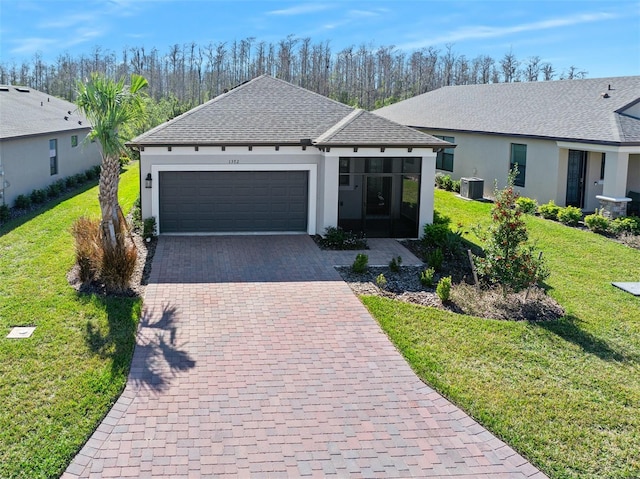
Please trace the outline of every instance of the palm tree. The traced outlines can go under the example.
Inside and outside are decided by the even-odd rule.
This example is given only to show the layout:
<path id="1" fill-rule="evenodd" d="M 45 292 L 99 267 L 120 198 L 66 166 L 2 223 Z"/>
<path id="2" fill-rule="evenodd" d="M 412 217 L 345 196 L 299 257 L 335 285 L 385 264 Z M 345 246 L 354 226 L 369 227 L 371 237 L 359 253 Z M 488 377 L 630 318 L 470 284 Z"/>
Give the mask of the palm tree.
<path id="1" fill-rule="evenodd" d="M 99 200 L 101 211 L 101 228 L 104 247 L 116 248 L 119 244 L 122 230 L 120 207 L 118 201 L 118 189 L 120 174 L 120 156 L 125 148 L 125 141 L 129 139 L 123 136 L 127 126 L 138 124 L 144 119 L 144 106 L 142 90 L 149 84 L 144 77 L 132 74 L 130 84 L 126 87 L 124 79 L 118 81 L 93 73 L 86 83 L 78 83 L 78 96 L 76 102 L 79 109 L 91 123 L 92 130 L 88 138 L 98 141 L 101 147 L 102 162 L 99 184 Z"/>

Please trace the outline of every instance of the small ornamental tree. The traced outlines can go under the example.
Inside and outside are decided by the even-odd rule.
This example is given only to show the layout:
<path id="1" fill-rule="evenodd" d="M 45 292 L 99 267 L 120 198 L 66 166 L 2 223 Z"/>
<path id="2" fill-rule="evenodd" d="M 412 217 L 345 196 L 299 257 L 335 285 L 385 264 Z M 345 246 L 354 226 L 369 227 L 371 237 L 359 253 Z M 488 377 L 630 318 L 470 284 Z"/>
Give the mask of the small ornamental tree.
<path id="1" fill-rule="evenodd" d="M 517 207 L 516 201 L 519 195 L 514 189 L 514 180 L 517 175 L 517 168 L 509 172 L 507 187 L 501 190 L 496 187 L 494 191 L 495 202 L 491 212 L 492 216 L 492 223 L 487 230 L 477 230 L 477 235 L 485 242 L 484 257 L 474 257 L 474 262 L 478 271 L 489 284 L 501 285 L 505 296 L 508 291 L 518 292 L 547 278 L 549 274 L 542 258 L 535 255 L 534 247 L 528 241 L 528 233 L 521 209 Z"/>

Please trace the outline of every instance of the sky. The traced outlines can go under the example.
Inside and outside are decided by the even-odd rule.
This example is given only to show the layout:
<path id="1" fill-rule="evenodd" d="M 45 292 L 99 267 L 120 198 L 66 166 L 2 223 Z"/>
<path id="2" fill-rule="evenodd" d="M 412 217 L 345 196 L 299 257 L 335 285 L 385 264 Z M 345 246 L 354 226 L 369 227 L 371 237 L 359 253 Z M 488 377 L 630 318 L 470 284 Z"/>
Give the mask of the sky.
<path id="1" fill-rule="evenodd" d="M 573 66 L 590 78 L 640 74 L 640 0 L 510 0 L 475 1 L 389 0 L 284 1 L 213 0 L 0 0 L 0 63 L 29 61 L 37 52 L 50 64 L 61 54 L 88 55 L 98 47 L 103 51 L 112 51 L 120 58 L 122 50 L 129 47 L 155 48 L 165 54 L 171 45 L 195 42 L 199 46 L 254 37 L 256 42 L 277 42 L 292 34 L 296 38 L 309 37 L 313 43 L 328 41 L 334 54 L 349 46 L 394 46 L 409 53 L 417 49 L 431 47 L 444 51 L 449 47 L 454 53 L 471 59 L 479 55 L 488 55 L 498 60 L 510 51 L 521 61 L 534 56 L 552 64 L 558 73 Z"/>

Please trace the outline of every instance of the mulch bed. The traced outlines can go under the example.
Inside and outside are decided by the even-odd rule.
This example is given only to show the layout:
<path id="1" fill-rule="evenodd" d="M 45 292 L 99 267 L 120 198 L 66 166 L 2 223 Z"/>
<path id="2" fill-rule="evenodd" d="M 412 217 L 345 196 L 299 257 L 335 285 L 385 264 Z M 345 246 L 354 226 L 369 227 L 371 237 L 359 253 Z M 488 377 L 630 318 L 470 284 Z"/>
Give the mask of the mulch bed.
<path id="1" fill-rule="evenodd" d="M 370 267 L 363 273 L 354 273 L 350 267 L 338 267 L 338 272 L 357 295 L 374 295 L 415 304 L 432 307 L 460 314 L 467 314 L 489 319 L 539 321 L 557 320 L 565 315 L 563 308 L 541 288 L 531 288 L 529 292 L 510 293 L 505 296 L 500 289 L 483 289 L 473 286 L 472 272 L 467 253 L 462 253 L 454 257 L 445 258 L 441 269 L 434 277 L 434 287 L 426 287 L 421 284 L 419 275 L 426 267 L 402 266 L 398 272 L 391 271 L 389 267 Z M 443 303 L 436 294 L 435 287 L 439 279 L 451 275 L 453 284 L 451 300 Z M 418 240 L 407 240 L 400 242 L 419 258 L 424 258 L 425 251 Z M 387 282 L 384 288 L 377 287 L 376 280 L 380 273 L 384 275 Z"/>

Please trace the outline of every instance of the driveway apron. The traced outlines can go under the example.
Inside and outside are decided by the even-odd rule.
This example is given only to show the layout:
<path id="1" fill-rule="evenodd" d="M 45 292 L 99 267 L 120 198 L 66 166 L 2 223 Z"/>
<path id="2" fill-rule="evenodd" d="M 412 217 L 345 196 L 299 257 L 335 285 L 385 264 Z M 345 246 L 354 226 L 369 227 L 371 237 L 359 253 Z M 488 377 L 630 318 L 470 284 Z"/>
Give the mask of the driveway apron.
<path id="1" fill-rule="evenodd" d="M 365 308 L 307 235 L 275 236 L 160 237 L 155 255 L 130 375 L 123 394 L 62 477 L 367 477 L 544 478 L 543 474 L 483 427 L 419 380 Z"/>

